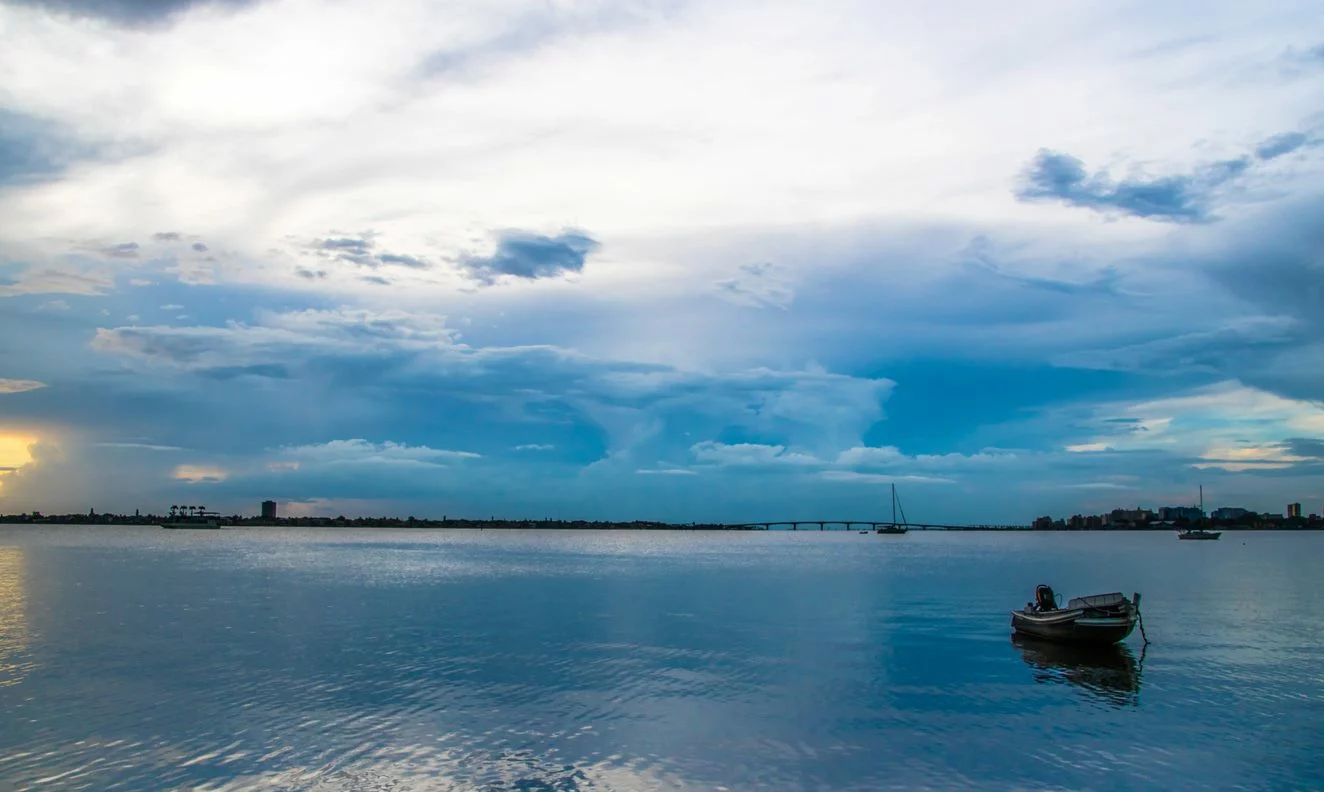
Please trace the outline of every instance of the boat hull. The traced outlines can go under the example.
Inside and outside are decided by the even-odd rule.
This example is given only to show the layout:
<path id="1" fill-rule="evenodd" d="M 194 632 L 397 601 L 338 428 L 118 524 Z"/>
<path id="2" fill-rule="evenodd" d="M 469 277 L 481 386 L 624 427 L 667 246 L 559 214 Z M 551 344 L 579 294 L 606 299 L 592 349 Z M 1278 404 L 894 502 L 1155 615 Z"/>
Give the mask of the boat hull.
<path id="1" fill-rule="evenodd" d="M 1221 532 L 1207 532 L 1191 533 L 1179 533 L 1178 538 L 1182 540 L 1218 540 L 1221 536 Z"/>
<path id="2" fill-rule="evenodd" d="M 907 528 L 900 526 L 886 526 L 882 527 L 878 527 L 875 532 L 878 534 L 903 534 L 907 533 Z"/>
<path id="3" fill-rule="evenodd" d="M 1113 617 L 1087 617 L 1082 610 L 1068 610 L 1037 614 L 1028 614 L 1018 611 L 1011 612 L 1011 623 L 1016 634 L 1045 641 L 1082 645 L 1109 645 L 1125 640 L 1134 630 L 1137 620 L 1136 613 Z"/>

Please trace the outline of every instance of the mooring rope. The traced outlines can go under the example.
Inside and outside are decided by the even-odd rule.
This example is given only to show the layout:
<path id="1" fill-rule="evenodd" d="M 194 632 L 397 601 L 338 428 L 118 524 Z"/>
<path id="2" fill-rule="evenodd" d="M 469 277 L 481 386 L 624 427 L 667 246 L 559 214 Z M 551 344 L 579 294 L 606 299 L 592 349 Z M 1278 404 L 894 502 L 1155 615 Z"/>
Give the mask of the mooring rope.
<path id="1" fill-rule="evenodd" d="M 1144 645 L 1146 646 L 1151 643 L 1147 636 L 1143 622 L 1143 614 L 1140 608 L 1137 606 L 1137 616 Z"/>

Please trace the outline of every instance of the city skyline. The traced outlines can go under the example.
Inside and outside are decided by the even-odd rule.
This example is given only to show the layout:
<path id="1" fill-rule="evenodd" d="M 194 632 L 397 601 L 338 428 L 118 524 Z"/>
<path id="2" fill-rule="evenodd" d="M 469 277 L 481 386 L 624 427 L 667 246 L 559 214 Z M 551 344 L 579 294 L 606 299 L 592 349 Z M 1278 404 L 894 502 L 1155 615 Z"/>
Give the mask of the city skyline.
<path id="1" fill-rule="evenodd" d="M 283 514 L 461 514 L 720 522 L 884 512 L 894 483 L 916 519 L 954 523 L 1027 522 L 1042 514 L 1101 513 L 1117 504 L 1206 502 L 1266 512 L 1324 502 L 1324 351 L 1319 290 L 1324 242 L 1324 39 L 1316 2 L 1022 5 L 1014 12 L 964 0 L 920 7 L 866 3 L 515 2 L 468 8 L 415 0 L 330 4 L 298 0 L 132 3 L 23 0 L 0 10 L 0 416 L 0 512 L 131 510 L 144 504 L 205 503 L 229 514 L 278 493 Z"/>

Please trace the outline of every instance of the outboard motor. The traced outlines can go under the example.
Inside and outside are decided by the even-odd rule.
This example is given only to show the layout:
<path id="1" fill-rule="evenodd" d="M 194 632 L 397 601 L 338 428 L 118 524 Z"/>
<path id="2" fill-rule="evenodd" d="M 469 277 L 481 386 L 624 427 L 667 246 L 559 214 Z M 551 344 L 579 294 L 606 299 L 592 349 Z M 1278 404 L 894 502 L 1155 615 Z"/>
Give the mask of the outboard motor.
<path id="1" fill-rule="evenodd" d="M 1056 609 L 1056 600 L 1055 595 L 1051 587 L 1045 584 L 1039 584 L 1035 590 L 1035 604 L 1038 611 L 1051 611 Z"/>

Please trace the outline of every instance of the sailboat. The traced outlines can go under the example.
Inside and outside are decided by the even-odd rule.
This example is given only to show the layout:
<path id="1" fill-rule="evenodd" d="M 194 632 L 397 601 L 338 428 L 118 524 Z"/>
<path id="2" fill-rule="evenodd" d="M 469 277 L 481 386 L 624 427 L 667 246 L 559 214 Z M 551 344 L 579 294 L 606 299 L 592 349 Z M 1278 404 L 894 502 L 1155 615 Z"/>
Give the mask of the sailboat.
<path id="1" fill-rule="evenodd" d="M 1179 530 L 1177 533 L 1178 538 L 1182 540 L 1218 540 L 1221 536 L 1222 531 L 1211 531 L 1197 527 Z M 1201 516 L 1200 523 L 1204 524 L 1203 489 L 1201 484 L 1200 491 L 1200 507 Z"/>
<path id="2" fill-rule="evenodd" d="M 892 520 L 890 524 L 877 526 L 875 530 L 876 534 L 906 534 L 908 529 L 905 522 L 904 509 L 901 510 L 901 522 L 897 523 L 897 513 L 899 506 L 899 501 L 894 482 L 891 486 L 892 508 Z"/>

